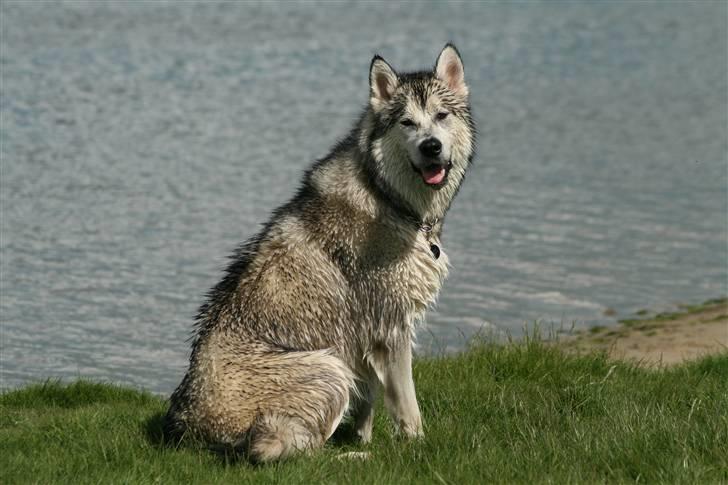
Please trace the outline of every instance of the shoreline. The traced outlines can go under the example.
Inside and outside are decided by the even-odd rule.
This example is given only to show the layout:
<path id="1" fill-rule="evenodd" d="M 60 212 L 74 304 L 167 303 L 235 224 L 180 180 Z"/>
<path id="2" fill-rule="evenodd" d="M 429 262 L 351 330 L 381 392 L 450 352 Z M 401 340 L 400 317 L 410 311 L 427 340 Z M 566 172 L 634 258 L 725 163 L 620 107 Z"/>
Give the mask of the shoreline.
<path id="1" fill-rule="evenodd" d="M 697 305 L 680 305 L 677 312 L 653 313 L 647 310 L 639 310 L 633 318 L 621 319 L 616 326 L 598 326 L 583 330 L 571 335 L 558 337 L 559 346 L 567 352 L 579 354 L 597 351 L 606 353 L 610 359 L 635 362 L 643 366 L 670 366 L 728 349 L 728 297 L 709 300 Z"/>

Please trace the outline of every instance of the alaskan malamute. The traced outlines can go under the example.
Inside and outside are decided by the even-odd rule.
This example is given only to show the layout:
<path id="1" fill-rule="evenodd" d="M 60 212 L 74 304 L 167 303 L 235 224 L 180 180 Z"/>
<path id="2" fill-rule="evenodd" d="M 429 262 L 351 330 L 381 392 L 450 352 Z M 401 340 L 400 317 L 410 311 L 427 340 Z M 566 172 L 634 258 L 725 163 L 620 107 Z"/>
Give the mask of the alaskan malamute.
<path id="1" fill-rule="evenodd" d="M 276 210 L 261 232 L 237 251 L 231 264 L 199 312 L 188 373 L 171 397 L 165 432 L 170 440 L 189 432 L 213 444 L 228 445 L 244 450 L 252 460 L 265 462 L 286 457 L 297 451 L 320 447 L 330 437 L 347 411 L 353 415 L 357 436 L 365 442 L 371 439 L 375 394 L 382 389 L 387 408 L 400 432 L 410 437 L 422 436 L 423 430 L 411 369 L 413 335 L 417 322 L 436 299 L 449 264 L 440 240 L 444 217 L 463 180 L 474 153 L 475 131 L 470 112 L 462 60 L 455 46 L 447 44 L 440 54 L 432 71 L 397 73 L 382 57 L 374 56 L 369 71 L 369 104 L 349 135 L 306 172 L 299 190 L 289 202 Z"/>

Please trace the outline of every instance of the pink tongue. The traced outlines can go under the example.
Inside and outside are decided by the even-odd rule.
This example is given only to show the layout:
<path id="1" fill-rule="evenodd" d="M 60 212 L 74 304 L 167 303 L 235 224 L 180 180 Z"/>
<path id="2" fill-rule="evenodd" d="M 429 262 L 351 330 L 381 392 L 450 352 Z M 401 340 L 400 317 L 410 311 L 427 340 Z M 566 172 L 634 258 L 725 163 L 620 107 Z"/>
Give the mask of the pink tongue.
<path id="1" fill-rule="evenodd" d="M 422 175 L 425 182 L 430 185 L 435 185 L 441 183 L 445 176 L 446 172 L 445 168 L 441 166 L 435 166 L 437 167 L 422 169 Z"/>

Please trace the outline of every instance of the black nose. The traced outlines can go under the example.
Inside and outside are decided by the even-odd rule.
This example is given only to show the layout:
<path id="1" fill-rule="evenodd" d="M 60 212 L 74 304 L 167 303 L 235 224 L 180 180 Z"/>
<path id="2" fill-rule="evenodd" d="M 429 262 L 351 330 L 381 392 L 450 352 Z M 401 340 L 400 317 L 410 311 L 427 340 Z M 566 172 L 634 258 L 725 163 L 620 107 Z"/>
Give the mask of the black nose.
<path id="1" fill-rule="evenodd" d="M 424 156 L 430 158 L 436 158 L 441 153 L 442 147 L 442 143 L 436 138 L 432 137 L 427 139 L 420 144 L 419 149 Z"/>

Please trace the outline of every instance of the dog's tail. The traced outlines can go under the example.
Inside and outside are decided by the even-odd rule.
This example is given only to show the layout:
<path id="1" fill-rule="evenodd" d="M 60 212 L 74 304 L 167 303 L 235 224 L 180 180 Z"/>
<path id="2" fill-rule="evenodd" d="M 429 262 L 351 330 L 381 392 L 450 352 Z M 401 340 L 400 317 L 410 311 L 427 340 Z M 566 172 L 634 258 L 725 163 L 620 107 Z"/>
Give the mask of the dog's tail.
<path id="1" fill-rule="evenodd" d="M 182 410 L 187 399 L 190 383 L 190 376 L 188 372 L 183 379 L 178 388 L 174 391 L 169 400 L 170 404 L 169 408 L 163 419 L 162 426 L 162 431 L 163 443 L 167 445 L 177 446 L 182 440 L 187 432 L 188 427 L 182 416 Z"/>

